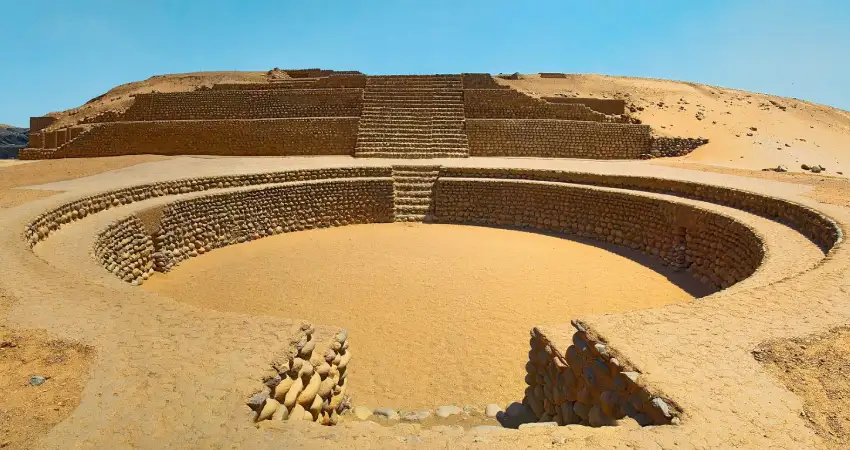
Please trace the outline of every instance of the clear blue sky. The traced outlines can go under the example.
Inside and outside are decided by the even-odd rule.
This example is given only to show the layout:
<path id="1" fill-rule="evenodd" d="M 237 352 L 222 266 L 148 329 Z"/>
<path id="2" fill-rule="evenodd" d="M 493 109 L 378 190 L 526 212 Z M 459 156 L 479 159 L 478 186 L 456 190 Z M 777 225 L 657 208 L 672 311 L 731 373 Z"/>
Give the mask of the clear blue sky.
<path id="1" fill-rule="evenodd" d="M 680 79 L 801 98 L 850 110 L 850 3 L 846 0 L 631 0 L 471 1 L 358 0 L 354 1 L 268 0 L 259 1 L 117 0 L 0 0 L 0 35 L 5 46 L 0 73 L 0 123 L 27 126 L 28 117 L 77 106 L 117 85 L 158 74 L 210 70 L 267 70 L 276 66 L 283 68 L 316 67 L 377 73 L 537 72 L 544 71 L 595 73 Z"/>

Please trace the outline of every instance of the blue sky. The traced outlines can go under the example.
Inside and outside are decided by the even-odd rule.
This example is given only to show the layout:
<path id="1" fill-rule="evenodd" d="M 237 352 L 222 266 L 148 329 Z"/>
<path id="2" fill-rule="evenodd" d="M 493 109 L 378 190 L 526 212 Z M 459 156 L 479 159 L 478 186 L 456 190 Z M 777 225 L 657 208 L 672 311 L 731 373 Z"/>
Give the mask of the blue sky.
<path id="1" fill-rule="evenodd" d="M 28 117 L 77 106 L 117 85 L 158 74 L 207 70 L 267 70 L 276 66 L 283 68 L 317 67 L 378 73 L 537 72 L 543 71 L 593 73 L 679 79 L 801 98 L 850 110 L 850 2 L 843 0 L 603 0 L 421 1 L 405 0 L 313 1 L 264 0 L 260 1 L 116 0 L 0 0 L 3 22 L 0 33 L 5 49 L 0 75 L 0 122 L 27 127 Z"/>

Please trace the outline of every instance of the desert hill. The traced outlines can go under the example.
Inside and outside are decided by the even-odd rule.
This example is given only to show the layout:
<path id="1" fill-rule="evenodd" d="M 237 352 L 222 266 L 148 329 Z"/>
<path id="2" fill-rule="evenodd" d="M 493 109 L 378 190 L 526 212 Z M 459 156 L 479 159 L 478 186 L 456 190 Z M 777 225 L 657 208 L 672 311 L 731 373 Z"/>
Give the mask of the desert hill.
<path id="1" fill-rule="evenodd" d="M 827 174 L 850 173 L 850 112 L 801 100 L 693 83 L 665 80 L 597 75 L 567 75 L 562 78 L 541 78 L 538 74 L 521 75 L 515 80 L 499 79 L 500 83 L 535 96 L 560 96 L 618 98 L 626 100 L 631 115 L 652 126 L 658 134 L 673 136 L 699 136 L 708 138 L 711 142 L 682 158 L 683 162 L 756 170 L 782 165 L 793 171 L 802 171 L 801 164 L 824 166 Z M 49 114 L 59 119 L 51 128 L 65 127 L 107 111 L 124 111 L 132 102 L 132 95 L 140 93 L 190 91 L 220 83 L 262 83 L 279 79 L 281 71 L 263 72 L 202 72 L 153 76 L 146 80 L 120 85 L 77 108 Z"/>
<path id="2" fill-rule="evenodd" d="M 8 125 L 0 124 L 0 158 L 12 158 L 16 156 L 19 149 L 25 147 L 28 141 L 27 133 L 28 129 L 26 128 L 13 127 Z"/>

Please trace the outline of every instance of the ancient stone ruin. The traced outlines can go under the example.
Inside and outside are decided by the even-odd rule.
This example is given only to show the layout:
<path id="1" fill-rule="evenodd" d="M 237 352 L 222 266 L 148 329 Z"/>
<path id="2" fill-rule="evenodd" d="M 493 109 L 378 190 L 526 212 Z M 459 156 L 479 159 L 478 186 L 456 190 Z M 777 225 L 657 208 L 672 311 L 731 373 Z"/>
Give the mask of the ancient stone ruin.
<path id="1" fill-rule="evenodd" d="M 267 83 L 219 84 L 190 92 L 136 94 L 132 104 L 126 111 L 105 113 L 69 127 L 52 128 L 52 117 L 32 117 L 29 145 L 19 153 L 21 159 L 107 156 L 136 154 L 189 155 L 255 155 L 278 156 L 335 155 L 388 158 L 461 158 L 473 156 L 510 156 L 609 159 L 629 159 L 684 155 L 705 142 L 652 136 L 651 128 L 627 117 L 623 100 L 596 99 L 536 98 L 499 84 L 488 74 L 370 76 L 359 73 L 313 70 L 286 72 L 295 77 Z"/>

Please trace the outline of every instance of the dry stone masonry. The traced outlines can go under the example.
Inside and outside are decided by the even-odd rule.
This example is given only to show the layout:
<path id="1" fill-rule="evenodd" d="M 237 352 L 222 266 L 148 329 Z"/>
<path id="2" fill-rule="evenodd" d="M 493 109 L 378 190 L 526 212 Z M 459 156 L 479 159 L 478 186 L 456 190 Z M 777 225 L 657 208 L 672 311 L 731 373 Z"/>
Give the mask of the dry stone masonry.
<path id="1" fill-rule="evenodd" d="M 584 331 L 576 331 L 567 347 L 559 349 L 540 328 L 535 327 L 531 332 L 529 359 L 526 365 L 526 388 L 523 402 L 534 414 L 540 422 L 555 422 L 559 425 L 583 424 L 595 427 L 616 425 L 618 421 L 626 417 L 632 418 L 641 426 L 679 423 L 678 410 L 671 401 L 652 394 L 640 382 L 640 373 L 629 367 L 622 356 L 615 356 L 612 349 L 602 342 L 590 340 Z"/>
<path id="2" fill-rule="evenodd" d="M 190 92 L 136 94 L 128 110 L 106 112 L 70 127 L 56 128 L 52 117 L 33 117 L 28 147 L 19 152 L 20 159 L 38 159 L 121 155 L 125 154 L 302 156 L 307 155 L 353 155 L 358 157 L 425 158 L 483 156 L 520 156 L 611 159 L 630 159 L 685 155 L 706 141 L 698 139 L 651 137 L 650 128 L 622 114 L 622 100 L 553 98 L 541 100 L 499 84 L 488 74 L 393 76 L 368 76 L 360 73 L 309 69 L 281 71 L 286 77 L 263 83 L 228 83 L 199 88 Z"/>
<path id="3" fill-rule="evenodd" d="M 440 177 L 436 187 L 436 221 L 448 223 L 463 223 L 490 226 L 524 228 L 562 234 L 570 234 L 623 246 L 660 258 L 667 265 L 685 268 L 703 282 L 718 288 L 726 288 L 751 275 L 761 263 L 765 251 L 760 238 L 748 227 L 725 216 L 687 205 L 615 190 L 537 181 L 485 180 Z"/>
<path id="4" fill-rule="evenodd" d="M 470 156 L 511 156 L 600 159 L 637 159 L 646 153 L 652 144 L 652 139 L 649 127 L 642 125 L 601 123 L 597 122 L 565 120 L 537 119 L 516 120 L 512 119 L 467 119 L 467 131 L 470 147 Z"/>
<path id="5" fill-rule="evenodd" d="M 435 183 L 439 175 L 440 166 L 410 166 L 394 165 L 392 169 L 394 192 L 394 202 L 395 222 L 420 222 L 428 220 L 433 216 L 433 191 Z"/>
<path id="6" fill-rule="evenodd" d="M 93 253 L 102 266 L 122 280 L 138 286 L 156 271 L 168 271 L 185 259 L 201 255 L 216 248 L 286 232 L 358 223 L 387 222 L 411 215 L 413 221 L 433 217 L 434 221 L 519 228 L 584 237 L 640 250 L 672 266 L 686 269 L 702 281 L 723 289 L 753 274 L 765 256 L 762 241 L 750 228 L 722 214 L 637 191 L 664 192 L 736 207 L 789 223 L 828 250 L 842 239 L 839 227 L 829 219 L 799 204 L 732 189 L 680 181 L 628 176 L 609 176 L 544 170 L 398 165 L 391 167 L 349 167 L 224 176 L 169 181 L 111 191 L 67 203 L 36 218 L 26 229 L 23 237 L 33 246 L 63 225 L 113 207 L 157 197 L 211 190 L 211 195 L 192 197 L 147 209 L 112 223 L 97 236 Z M 616 425 L 627 416 L 641 425 L 679 424 L 681 411 L 674 401 L 642 384 L 640 370 L 579 321 L 572 322 L 577 331 L 567 339 L 543 326 L 532 329 L 523 403 L 535 420 L 545 424 Z M 347 332 L 342 331 L 324 346 L 318 346 L 312 325 L 303 324 L 289 354 L 275 360 L 262 388 L 248 402 L 258 420 L 306 420 L 332 425 L 350 404 L 346 391 L 350 355 Z M 428 205 L 415 211 L 405 207 L 419 204 L 411 199 L 428 199 Z"/>
<path id="7" fill-rule="evenodd" d="M 263 389 L 255 394 L 246 403 L 255 412 L 255 421 L 299 421 L 304 420 L 319 423 L 323 425 L 334 425 L 338 423 L 340 415 L 351 406 L 346 393 L 348 382 L 348 370 L 351 354 L 349 347 L 348 331 L 344 329 L 338 332 L 327 346 L 317 348 L 314 327 L 308 323 L 303 323 L 300 330 L 302 335 L 291 354 L 272 363 L 272 374 L 265 379 Z"/>
<path id="8" fill-rule="evenodd" d="M 168 272 L 185 259 L 202 255 L 214 249 L 282 233 L 334 226 L 380 222 L 391 222 L 393 218 L 393 202 L 392 180 L 388 178 L 354 178 L 294 182 L 273 186 L 206 196 L 175 202 L 158 211 L 156 222 L 147 233 L 141 230 L 141 219 L 136 216 L 116 222 L 99 235 L 95 247 L 95 254 L 108 270 L 128 282 L 140 284 L 155 272 Z"/>
<path id="9" fill-rule="evenodd" d="M 464 93 L 460 76 L 436 75 L 432 76 L 378 76 L 368 77 L 363 94 L 363 108 L 355 155 L 361 157 L 406 158 L 464 157 L 469 155 L 467 139 L 464 133 Z"/>

